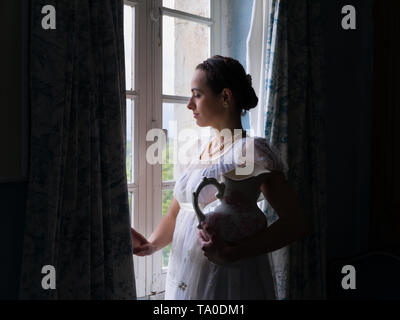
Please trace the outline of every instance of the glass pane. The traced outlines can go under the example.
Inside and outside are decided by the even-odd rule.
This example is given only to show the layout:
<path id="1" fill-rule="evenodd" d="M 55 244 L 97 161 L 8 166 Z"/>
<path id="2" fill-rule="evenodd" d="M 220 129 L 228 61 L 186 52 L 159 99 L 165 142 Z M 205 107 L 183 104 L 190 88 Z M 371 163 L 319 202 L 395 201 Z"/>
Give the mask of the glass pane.
<path id="1" fill-rule="evenodd" d="M 134 64 L 135 58 L 134 54 L 135 50 L 135 8 L 124 4 L 124 38 L 125 60 L 125 66 L 126 86 L 126 90 L 134 90 Z"/>
<path id="2" fill-rule="evenodd" d="M 163 248 L 162 253 L 162 266 L 163 268 L 167 268 L 168 267 L 169 255 L 170 257 L 171 244 L 170 244 Z"/>
<path id="3" fill-rule="evenodd" d="M 170 95 L 191 96 L 190 85 L 192 77 L 195 71 L 195 67 L 200 63 L 207 59 L 210 55 L 210 28 L 205 25 L 181 19 L 164 16 L 163 19 L 163 94 Z"/>
<path id="4" fill-rule="evenodd" d="M 162 216 L 164 216 L 167 212 L 172 200 L 173 196 L 173 190 L 171 189 L 169 190 L 163 190 L 162 203 Z"/>
<path id="5" fill-rule="evenodd" d="M 167 144 L 165 150 L 163 150 L 163 156 L 162 173 L 163 181 L 173 180 L 177 180 L 187 165 L 193 155 L 193 152 L 197 152 L 197 146 L 207 139 L 210 135 L 210 128 L 206 127 L 202 128 L 197 125 L 193 115 L 192 111 L 188 109 L 186 104 L 179 104 L 163 103 L 163 119 L 162 124 L 166 139 Z M 200 141 L 196 146 L 195 141 Z"/>
<path id="6" fill-rule="evenodd" d="M 132 192 L 128 192 L 129 209 L 130 215 L 131 227 L 134 228 L 134 193 Z"/>
<path id="7" fill-rule="evenodd" d="M 210 0 L 163 0 L 163 6 L 169 8 L 186 12 L 193 14 L 198 15 L 209 18 L 210 16 Z"/>
<path id="8" fill-rule="evenodd" d="M 162 181 L 170 181 L 174 180 L 174 166 L 169 159 L 172 159 L 173 155 L 172 143 L 168 139 L 167 142 L 166 148 L 163 152 L 163 156 L 162 175 Z"/>
<path id="9" fill-rule="evenodd" d="M 173 196 L 173 190 L 163 190 L 162 195 L 162 215 L 164 216 L 167 212 L 172 200 Z M 164 247 L 162 251 L 162 267 L 168 267 L 168 261 L 170 253 L 171 245 L 167 245 L 169 246 Z"/>
<path id="10" fill-rule="evenodd" d="M 134 173 L 134 163 L 135 165 L 134 158 L 134 125 L 135 121 L 134 117 L 135 111 L 134 104 L 134 100 L 128 99 L 126 101 L 126 122 L 127 120 L 126 128 L 127 132 L 126 133 L 126 165 L 127 183 L 134 183 L 135 178 Z"/>

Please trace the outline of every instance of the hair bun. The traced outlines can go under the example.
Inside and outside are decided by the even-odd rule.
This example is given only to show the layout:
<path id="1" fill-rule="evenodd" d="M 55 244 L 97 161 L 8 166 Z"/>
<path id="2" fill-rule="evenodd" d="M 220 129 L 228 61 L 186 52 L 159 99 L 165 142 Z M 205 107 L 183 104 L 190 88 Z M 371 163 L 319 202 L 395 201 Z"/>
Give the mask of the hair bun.
<path id="1" fill-rule="evenodd" d="M 252 86 L 252 78 L 250 74 L 247 74 L 246 77 L 246 79 L 249 85 Z"/>

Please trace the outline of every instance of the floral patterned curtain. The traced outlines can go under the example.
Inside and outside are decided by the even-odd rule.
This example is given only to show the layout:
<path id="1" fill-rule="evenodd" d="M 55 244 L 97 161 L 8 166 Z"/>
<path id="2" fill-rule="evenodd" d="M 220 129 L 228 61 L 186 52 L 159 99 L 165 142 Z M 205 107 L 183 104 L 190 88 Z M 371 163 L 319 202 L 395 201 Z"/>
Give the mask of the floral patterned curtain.
<path id="1" fill-rule="evenodd" d="M 136 299 L 130 228 L 125 161 L 125 76 L 123 34 L 123 0 L 66 1 L 31 0 L 30 57 L 30 88 L 31 126 L 30 167 L 20 294 L 20 299 Z M 56 29 L 42 29 L 42 8 L 47 5 L 53 5 L 56 11 Z M 43 288 L 42 281 L 50 272 L 44 266 L 54 267 L 56 277 L 55 288 Z"/>
<path id="2" fill-rule="evenodd" d="M 326 299 L 325 275 L 326 253 L 326 221 L 327 217 L 326 196 L 326 178 L 324 128 L 324 110 L 325 106 L 322 93 L 322 70 L 323 60 L 322 25 L 320 11 L 320 0 L 303 0 L 299 1 L 279 0 L 270 0 L 270 15 L 268 33 L 266 65 L 266 103 L 267 107 L 265 135 L 271 146 L 279 150 L 283 160 L 288 164 L 287 178 L 300 197 L 311 227 L 311 235 L 307 238 L 271 253 L 270 258 L 275 277 L 277 294 L 277 299 Z M 267 205 L 266 212 L 269 224 L 273 223 L 278 217 L 271 206 Z"/>

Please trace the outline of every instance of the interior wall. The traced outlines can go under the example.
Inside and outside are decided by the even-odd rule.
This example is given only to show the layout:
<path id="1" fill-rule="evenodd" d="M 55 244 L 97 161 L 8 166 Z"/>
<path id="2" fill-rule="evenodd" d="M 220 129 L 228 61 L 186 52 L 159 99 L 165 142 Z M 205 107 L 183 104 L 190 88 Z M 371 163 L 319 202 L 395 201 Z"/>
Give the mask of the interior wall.
<path id="1" fill-rule="evenodd" d="M 246 71 L 246 54 L 247 38 L 250 28 L 251 18 L 252 14 L 253 0 L 227 0 L 223 2 L 223 7 L 222 11 L 226 13 L 225 18 L 226 20 L 222 22 L 226 27 L 226 47 L 227 55 L 239 61 L 243 66 Z M 245 130 L 248 130 L 250 126 L 248 112 L 246 115 L 242 117 L 242 125 Z"/>
<path id="2" fill-rule="evenodd" d="M 341 11 L 343 6 L 348 5 L 349 1 L 337 0 L 335 1 L 321 1 L 323 18 L 325 22 L 325 78 L 327 134 L 328 210 L 328 240 L 327 249 L 328 259 L 344 258 L 356 255 L 368 251 L 368 241 L 369 219 L 371 208 L 370 197 L 371 181 L 371 149 L 372 75 L 373 58 L 372 49 L 373 42 L 372 15 L 372 0 L 354 0 L 350 2 L 356 8 L 356 30 L 344 30 L 341 25 L 343 15 Z"/>
<path id="3" fill-rule="evenodd" d="M 252 12 L 253 0 L 229 0 L 225 2 L 227 6 L 228 16 L 227 44 L 229 52 L 231 56 L 239 61 L 243 66 L 246 70 L 246 52 L 247 38 L 250 27 Z"/>

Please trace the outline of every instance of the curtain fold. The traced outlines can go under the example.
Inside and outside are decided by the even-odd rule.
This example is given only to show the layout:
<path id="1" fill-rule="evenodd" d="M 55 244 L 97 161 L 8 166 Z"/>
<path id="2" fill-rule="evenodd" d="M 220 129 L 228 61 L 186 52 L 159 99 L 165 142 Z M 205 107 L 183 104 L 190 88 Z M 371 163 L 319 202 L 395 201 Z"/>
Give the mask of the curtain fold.
<path id="1" fill-rule="evenodd" d="M 31 0 L 30 67 L 31 148 L 24 244 L 20 285 L 20 299 L 136 299 L 125 161 L 126 122 L 125 78 L 123 24 L 123 0 L 89 1 L 53 1 Z M 56 10 L 56 30 L 46 30 L 41 27 L 43 15 L 40 10 L 46 5 L 53 5 Z M 56 273 L 56 289 L 43 289 L 42 281 L 46 274 L 41 273 L 44 265 L 54 266 Z"/>
<path id="2" fill-rule="evenodd" d="M 288 166 L 286 177 L 301 199 L 311 230 L 311 236 L 269 254 L 275 276 L 277 299 L 326 299 L 325 273 L 326 255 L 326 221 L 327 217 L 326 196 L 326 174 L 324 101 L 322 89 L 323 46 L 322 39 L 322 26 L 319 0 L 290 1 L 286 0 L 270 0 L 270 11 L 266 57 L 266 109 L 265 136 L 271 145 L 277 149 Z M 269 226 L 279 218 L 271 206 L 267 203 L 266 213 Z"/>

